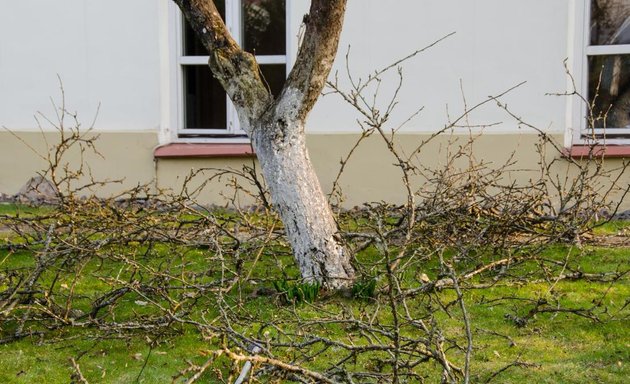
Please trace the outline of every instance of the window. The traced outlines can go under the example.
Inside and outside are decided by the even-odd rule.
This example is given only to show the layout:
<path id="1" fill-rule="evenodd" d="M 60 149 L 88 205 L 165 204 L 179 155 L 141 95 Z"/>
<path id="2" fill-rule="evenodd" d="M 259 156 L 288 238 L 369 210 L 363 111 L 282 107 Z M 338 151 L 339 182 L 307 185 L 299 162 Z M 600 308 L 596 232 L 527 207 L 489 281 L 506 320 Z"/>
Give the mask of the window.
<path id="1" fill-rule="evenodd" d="M 579 134 L 578 143 L 625 144 L 630 144 L 630 0 L 586 0 L 586 19 L 588 26 L 585 34 L 586 46 L 585 53 L 586 75 L 583 79 L 586 88 L 583 93 L 591 105 L 590 111 Z"/>
<path id="2" fill-rule="evenodd" d="M 213 76 L 208 66 L 208 54 L 182 15 L 178 19 L 178 57 L 179 117 L 179 127 L 176 138 L 188 141 L 203 140 L 210 138 L 245 138 L 245 132 L 240 129 L 235 109 L 219 83 Z M 286 7 L 285 0 L 215 0 L 215 3 L 231 34 L 244 50 L 254 54 L 260 66 L 262 76 L 272 92 L 277 95 L 284 83 L 287 71 Z"/>

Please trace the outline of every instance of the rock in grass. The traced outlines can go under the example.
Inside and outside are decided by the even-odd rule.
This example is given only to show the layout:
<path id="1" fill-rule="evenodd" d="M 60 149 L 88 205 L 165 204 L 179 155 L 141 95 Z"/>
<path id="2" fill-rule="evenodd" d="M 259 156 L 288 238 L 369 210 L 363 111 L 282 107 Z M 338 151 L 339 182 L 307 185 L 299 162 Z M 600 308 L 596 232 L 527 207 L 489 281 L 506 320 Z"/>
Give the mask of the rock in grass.
<path id="1" fill-rule="evenodd" d="M 42 176 L 38 175 L 29 179 L 14 197 L 15 201 L 26 204 L 32 204 L 36 205 L 43 204 L 57 204 L 59 201 L 58 194 L 58 190 L 54 184 Z"/>

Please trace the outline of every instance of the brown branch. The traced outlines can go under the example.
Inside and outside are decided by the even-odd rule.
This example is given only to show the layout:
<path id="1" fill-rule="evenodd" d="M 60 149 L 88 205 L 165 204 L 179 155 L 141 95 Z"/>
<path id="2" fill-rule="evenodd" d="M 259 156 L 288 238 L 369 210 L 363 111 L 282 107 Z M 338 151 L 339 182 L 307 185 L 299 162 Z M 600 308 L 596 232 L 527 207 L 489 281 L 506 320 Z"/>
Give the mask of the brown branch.
<path id="1" fill-rule="evenodd" d="M 309 13 L 304 18 L 306 29 L 303 41 L 300 47 L 295 64 L 289 75 L 280 98 L 291 98 L 291 90 L 296 90 L 303 95 L 302 100 L 285 100 L 295 103 L 294 107 L 298 108 L 298 119 L 303 120 L 315 103 L 325 85 L 336 55 L 346 7 L 346 0 L 312 0 Z"/>
<path id="2" fill-rule="evenodd" d="M 223 353 L 231 359 L 235 361 L 249 361 L 254 363 L 270 365 L 291 373 L 299 374 L 324 383 L 335 384 L 336 382 L 317 372 L 304 368 L 300 366 L 294 365 L 275 359 L 257 355 L 252 356 L 248 356 L 235 353 L 224 347 L 221 351 L 211 352 L 214 355 L 219 355 Z"/>
<path id="3" fill-rule="evenodd" d="M 79 364 L 74 360 L 76 359 L 72 358 L 71 357 L 70 362 L 74 371 L 72 375 L 71 376 L 71 383 L 77 384 L 81 383 L 82 384 L 89 384 L 89 382 L 85 378 L 82 373 L 80 369 Z"/>
<path id="4" fill-rule="evenodd" d="M 531 363 L 525 362 L 520 360 L 520 356 L 516 360 L 498 370 L 490 375 L 484 382 L 484 383 L 488 383 L 495 379 L 497 376 L 504 372 L 513 367 L 532 368 L 537 368 L 541 366 L 538 364 Z"/>

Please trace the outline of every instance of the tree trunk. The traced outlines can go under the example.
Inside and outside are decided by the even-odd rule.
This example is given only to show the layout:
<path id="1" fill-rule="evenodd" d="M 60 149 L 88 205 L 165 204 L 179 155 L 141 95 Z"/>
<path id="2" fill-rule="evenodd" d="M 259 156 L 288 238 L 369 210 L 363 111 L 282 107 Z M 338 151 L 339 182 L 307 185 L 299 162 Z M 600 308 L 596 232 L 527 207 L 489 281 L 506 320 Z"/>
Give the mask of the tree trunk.
<path id="1" fill-rule="evenodd" d="M 312 166 L 305 143 L 304 126 L 302 121 L 290 121 L 285 117 L 272 116 L 275 118 L 263 120 L 260 126 L 252 130 L 252 144 L 260 162 L 263 175 L 270 191 L 274 207 L 279 212 L 303 279 L 308 282 L 318 282 L 331 289 L 336 289 L 347 286 L 353 281 L 354 271 L 350 263 L 350 256 L 340 241 L 338 234 L 338 228 L 329 205 Z"/>
<path id="2" fill-rule="evenodd" d="M 349 255 L 337 234 L 338 230 L 331 210 L 314 171 L 305 144 L 304 121 L 322 91 L 335 58 L 347 0 L 311 0 L 310 14 L 304 17 L 306 29 L 295 64 L 279 97 L 275 101 L 260 76 L 260 70 L 253 55 L 242 50 L 229 33 L 212 0 L 175 0 L 210 55 L 209 65 L 214 75 L 222 85 L 236 107 L 241 125 L 250 137 L 271 195 L 274 206 L 279 212 L 303 278 L 307 281 L 316 281 L 331 289 L 337 289 L 351 284 L 354 274 Z"/>

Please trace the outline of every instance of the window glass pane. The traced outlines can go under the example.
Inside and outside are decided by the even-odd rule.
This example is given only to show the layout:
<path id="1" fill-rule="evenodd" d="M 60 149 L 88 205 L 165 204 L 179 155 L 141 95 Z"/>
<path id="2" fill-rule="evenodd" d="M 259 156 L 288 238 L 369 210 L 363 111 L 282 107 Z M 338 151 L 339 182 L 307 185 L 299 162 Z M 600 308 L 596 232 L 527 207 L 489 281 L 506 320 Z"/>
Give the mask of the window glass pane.
<path id="1" fill-rule="evenodd" d="M 282 89 L 286 78 L 286 68 L 285 64 L 269 64 L 267 65 L 261 65 L 260 68 L 264 80 L 271 90 L 272 94 L 277 97 Z"/>
<path id="2" fill-rule="evenodd" d="M 285 43 L 286 37 L 285 6 L 285 0 L 242 0 L 243 44 L 243 48 L 247 51 L 259 55 L 284 55 L 286 51 Z"/>
<path id="3" fill-rule="evenodd" d="M 594 101 L 593 113 L 596 118 L 595 128 L 623 128 L 630 127 L 630 55 L 607 55 L 603 56 L 589 56 L 589 101 Z"/>
<path id="4" fill-rule="evenodd" d="M 630 0 L 591 0 L 591 18 L 590 37 L 591 45 L 630 44 Z"/>
<path id="5" fill-rule="evenodd" d="M 182 15 L 184 27 L 183 45 L 184 49 L 183 56 L 208 56 L 208 52 L 198 38 L 186 19 Z M 225 20 L 225 0 L 214 0 L 215 4 L 223 20 Z"/>
<path id="6" fill-rule="evenodd" d="M 185 128 L 207 128 L 224 129 L 227 127 L 226 116 L 226 95 L 220 84 L 212 75 L 208 66 L 204 65 L 183 66 L 184 75 L 185 93 Z"/>

